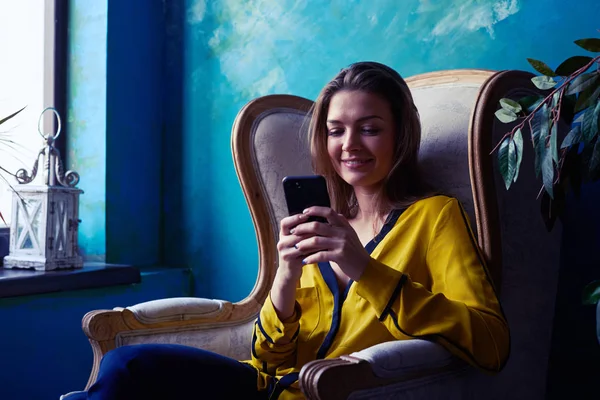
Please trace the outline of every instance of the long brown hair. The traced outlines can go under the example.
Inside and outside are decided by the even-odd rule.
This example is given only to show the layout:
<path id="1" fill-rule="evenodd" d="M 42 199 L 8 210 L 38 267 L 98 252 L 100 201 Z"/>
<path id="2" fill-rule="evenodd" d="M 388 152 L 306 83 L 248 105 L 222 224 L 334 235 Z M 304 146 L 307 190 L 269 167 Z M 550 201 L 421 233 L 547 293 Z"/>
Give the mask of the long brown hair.
<path id="1" fill-rule="evenodd" d="M 313 107 L 309 130 L 309 136 L 313 170 L 326 178 L 331 199 L 332 208 L 347 218 L 353 218 L 359 209 L 352 186 L 345 182 L 335 171 L 327 151 L 327 128 L 326 123 L 329 106 L 333 95 L 341 91 L 362 91 L 378 95 L 389 103 L 394 119 L 396 129 L 393 166 L 384 180 L 381 192 L 375 200 L 379 217 L 383 216 L 392 209 L 406 207 L 425 195 L 427 190 L 419 172 L 418 163 L 418 155 L 421 138 L 421 128 L 419 115 L 410 91 L 404 79 L 392 68 L 376 62 L 357 62 L 339 72 L 321 91 Z"/>

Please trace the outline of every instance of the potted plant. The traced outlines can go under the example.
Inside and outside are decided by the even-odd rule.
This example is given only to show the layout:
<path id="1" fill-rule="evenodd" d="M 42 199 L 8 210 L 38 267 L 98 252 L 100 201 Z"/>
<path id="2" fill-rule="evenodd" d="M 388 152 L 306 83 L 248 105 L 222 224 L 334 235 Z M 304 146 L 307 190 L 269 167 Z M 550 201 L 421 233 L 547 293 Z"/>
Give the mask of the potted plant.
<path id="1" fill-rule="evenodd" d="M 25 107 L 24 107 L 19 110 L 1 119 L 0 120 L 0 126 L 14 117 L 22 111 L 23 111 Z M 7 170 L 1 165 L 0 166 L 0 171 L 7 173 L 12 176 L 15 174 Z M 12 186 L 1 173 L 0 175 L 0 179 L 2 179 L 8 186 L 12 188 Z M 12 144 L 12 141 L 1 136 L 0 137 L 0 141 L 3 142 L 7 143 Z M 2 214 L 1 209 L 0 212 L 0 218 L 4 223 L 6 226 L 6 222 Z"/>

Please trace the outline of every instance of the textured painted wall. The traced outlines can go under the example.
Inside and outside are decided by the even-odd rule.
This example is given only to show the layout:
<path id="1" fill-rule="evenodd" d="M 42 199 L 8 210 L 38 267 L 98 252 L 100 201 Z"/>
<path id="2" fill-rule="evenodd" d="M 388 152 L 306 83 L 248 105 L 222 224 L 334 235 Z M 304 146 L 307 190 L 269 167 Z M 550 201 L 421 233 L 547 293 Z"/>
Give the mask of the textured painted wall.
<path id="1" fill-rule="evenodd" d="M 79 228 L 79 233 L 82 252 L 89 258 L 104 260 L 106 248 L 105 234 L 106 222 L 105 214 L 106 162 L 106 72 L 107 50 L 106 46 L 107 10 L 107 0 L 100 0 L 92 2 L 70 1 L 69 52 L 69 76 L 67 114 L 67 129 L 69 136 L 67 147 L 68 168 L 77 171 L 81 177 L 80 187 L 86 192 L 81 195 L 79 212 L 82 223 Z"/>
<path id="2" fill-rule="evenodd" d="M 253 229 L 233 168 L 230 152 L 230 130 L 237 111 L 251 98 L 272 93 L 290 93 L 314 99 L 320 88 L 342 67 L 359 60 L 374 60 L 389 64 L 405 76 L 437 70 L 457 68 L 529 69 L 526 57 L 542 59 L 555 66 L 566 57 L 578 52 L 572 40 L 598 35 L 600 4 L 595 0 L 581 0 L 572 10 L 557 0 L 458 0 L 441 2 L 432 0 L 380 1 L 317 0 L 307 1 L 277 0 L 214 0 L 169 1 L 174 7 L 166 25 L 174 27 L 168 42 L 182 47 L 181 80 L 183 90 L 180 127 L 181 152 L 167 153 L 181 158 L 167 160 L 172 168 L 182 170 L 180 186 L 186 189 L 172 194 L 172 202 L 181 206 L 173 216 L 186 216 L 182 219 L 167 218 L 167 231 L 177 231 L 178 235 L 166 249 L 167 257 L 196 268 L 198 295 L 238 300 L 246 296 L 252 288 L 257 266 L 257 251 Z"/>

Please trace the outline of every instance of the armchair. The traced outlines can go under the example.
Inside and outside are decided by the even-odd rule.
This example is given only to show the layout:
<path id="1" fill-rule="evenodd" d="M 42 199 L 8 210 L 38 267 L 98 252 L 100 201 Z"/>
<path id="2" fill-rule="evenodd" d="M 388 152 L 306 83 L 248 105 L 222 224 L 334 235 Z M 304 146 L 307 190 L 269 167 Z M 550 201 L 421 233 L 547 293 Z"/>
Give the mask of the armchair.
<path id="1" fill-rule="evenodd" d="M 540 186 L 531 168 L 523 167 L 516 185 L 506 192 L 497 169 L 496 157 L 489 152 L 507 129 L 493 118 L 499 99 L 538 90 L 530 83 L 531 74 L 515 71 L 452 70 L 418 75 L 407 79 L 421 116 L 423 131 L 420 161 L 427 179 L 439 190 L 457 197 L 465 206 L 496 285 L 511 329 L 511 356 L 504 369 L 496 376 L 488 376 L 458 360 L 437 344 L 423 340 L 387 342 L 343 357 L 309 362 L 300 373 L 300 385 L 308 399 L 443 398 L 543 399 L 545 393 L 548 356 L 558 272 L 560 229 L 547 234 L 535 199 Z M 161 299 L 128 307 L 88 312 L 83 319 L 83 329 L 93 348 L 94 363 L 87 387 L 95 381 L 100 360 L 110 350 L 120 346 L 144 343 L 176 343 L 199 347 L 239 359 L 249 359 L 252 324 L 269 291 L 277 266 L 276 246 L 279 220 L 287 214 L 281 183 L 283 176 L 311 173 L 308 146 L 305 135 L 311 101 L 290 95 L 270 95 L 251 101 L 238 114 L 232 131 L 232 148 L 235 167 L 255 225 L 260 255 L 259 271 L 254 290 L 239 303 L 196 298 Z M 531 148 L 525 147 L 523 164 L 529 165 L 533 156 Z"/>

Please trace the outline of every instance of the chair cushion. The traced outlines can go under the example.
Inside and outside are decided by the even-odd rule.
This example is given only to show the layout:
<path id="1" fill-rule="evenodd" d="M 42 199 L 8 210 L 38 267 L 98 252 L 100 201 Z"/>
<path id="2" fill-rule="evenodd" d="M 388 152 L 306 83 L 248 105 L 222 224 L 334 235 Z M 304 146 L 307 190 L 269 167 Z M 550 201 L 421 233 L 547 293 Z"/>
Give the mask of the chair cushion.
<path id="1" fill-rule="evenodd" d="M 361 351 L 350 354 L 351 357 L 358 358 L 369 362 L 375 375 L 382 378 L 396 378 L 405 374 L 430 368 L 439 368 L 449 364 L 454 358 L 448 351 L 438 344 L 429 341 L 418 339 L 412 340 L 400 340 L 381 343 Z"/>
<path id="2" fill-rule="evenodd" d="M 220 300 L 186 297 L 181 297 L 177 298 L 172 298 L 156 300 L 142 303 L 126 308 L 134 313 L 137 320 L 148 324 L 162 322 L 194 319 L 201 318 L 211 318 L 217 316 L 223 311 L 223 307 L 227 302 Z"/>

